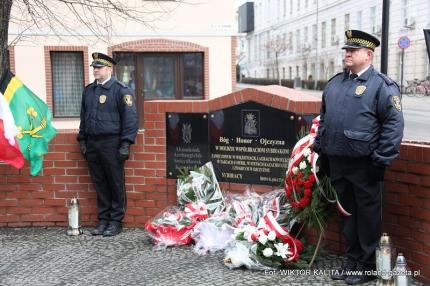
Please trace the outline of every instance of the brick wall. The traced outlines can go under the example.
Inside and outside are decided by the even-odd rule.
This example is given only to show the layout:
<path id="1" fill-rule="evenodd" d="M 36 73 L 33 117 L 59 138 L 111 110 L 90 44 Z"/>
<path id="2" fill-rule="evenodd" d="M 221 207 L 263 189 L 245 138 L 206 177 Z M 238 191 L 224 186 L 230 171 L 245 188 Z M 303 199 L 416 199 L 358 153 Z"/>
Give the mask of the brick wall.
<path id="1" fill-rule="evenodd" d="M 132 145 L 132 155 L 126 166 L 128 207 L 125 222 L 126 227 L 143 227 L 144 223 L 166 206 L 176 204 L 176 191 L 175 180 L 165 178 L 166 164 L 165 112 L 208 112 L 227 107 L 251 100 L 276 108 L 302 114 L 310 114 L 319 112 L 320 101 L 314 97 L 305 95 L 297 91 L 277 86 L 269 86 L 243 90 L 221 97 L 209 100 L 183 101 L 150 101 L 145 103 L 145 132 L 138 134 L 136 145 Z M 84 226 L 94 225 L 97 219 L 95 195 L 86 164 L 79 152 L 76 140 L 76 130 L 61 131 L 49 145 L 50 152 L 45 156 L 44 169 L 41 176 L 33 177 L 29 176 L 28 165 L 20 171 L 6 165 L 0 165 L 0 227 L 47 226 L 67 226 L 67 210 L 64 200 L 78 195 L 80 199 L 81 221 Z M 430 280 L 430 146 L 407 143 L 402 143 L 401 155 L 387 171 L 385 185 L 384 230 L 390 234 L 398 250 L 404 252 L 412 270 L 420 269 L 422 278 Z M 332 252 L 342 253 L 343 249 L 336 210 L 333 207 L 324 240 L 325 247 Z M 221 183 L 222 190 L 242 191 L 248 186 L 234 183 Z M 258 192 L 270 191 L 273 187 L 253 185 L 249 186 Z M 307 236 L 311 242 L 316 242 L 316 232 L 308 229 Z"/>
<path id="2" fill-rule="evenodd" d="M 10 60 L 9 65 L 10 71 L 15 74 L 15 48 L 14 46 L 10 46 L 8 49 L 9 57 L 9 62 Z"/>

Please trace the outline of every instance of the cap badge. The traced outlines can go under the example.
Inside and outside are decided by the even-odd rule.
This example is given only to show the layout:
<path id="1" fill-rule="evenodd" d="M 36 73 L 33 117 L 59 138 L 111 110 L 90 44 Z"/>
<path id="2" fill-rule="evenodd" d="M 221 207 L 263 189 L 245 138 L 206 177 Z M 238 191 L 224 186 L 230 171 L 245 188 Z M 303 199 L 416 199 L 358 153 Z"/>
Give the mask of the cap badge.
<path id="1" fill-rule="evenodd" d="M 346 32 L 347 38 L 351 38 L 352 36 L 352 32 L 353 31 L 349 30 Z"/>

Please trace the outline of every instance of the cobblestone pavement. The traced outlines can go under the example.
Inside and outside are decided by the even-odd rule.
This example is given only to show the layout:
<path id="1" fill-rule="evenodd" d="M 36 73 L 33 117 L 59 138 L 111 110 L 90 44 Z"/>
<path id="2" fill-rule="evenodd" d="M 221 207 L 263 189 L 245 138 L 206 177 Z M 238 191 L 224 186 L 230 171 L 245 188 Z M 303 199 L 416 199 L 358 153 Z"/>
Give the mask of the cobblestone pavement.
<path id="1" fill-rule="evenodd" d="M 191 247 L 179 247 L 169 248 L 164 251 L 154 251 L 145 231 L 138 229 L 127 229 L 121 234 L 113 238 L 95 237 L 91 236 L 87 228 L 82 236 L 74 237 L 66 236 L 66 228 L 0 228 L 0 285 L 29 285 L 33 286 L 42 285 L 176 285 L 305 285 L 344 285 L 331 280 L 328 275 L 319 274 L 301 275 L 288 275 L 278 272 L 253 271 L 241 269 L 237 270 L 230 270 L 223 265 L 223 253 L 200 256 L 194 253 Z M 333 269 L 341 264 L 341 258 L 331 255 L 317 262 L 316 269 Z M 412 285 L 424 285 L 416 282 Z M 374 282 L 367 285 L 376 285 Z"/>

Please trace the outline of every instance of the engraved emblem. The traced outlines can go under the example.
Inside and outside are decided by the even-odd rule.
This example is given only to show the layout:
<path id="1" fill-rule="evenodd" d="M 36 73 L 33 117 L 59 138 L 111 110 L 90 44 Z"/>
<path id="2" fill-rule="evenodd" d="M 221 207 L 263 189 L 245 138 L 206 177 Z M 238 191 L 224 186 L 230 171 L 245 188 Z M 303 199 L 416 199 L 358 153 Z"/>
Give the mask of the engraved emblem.
<path id="1" fill-rule="evenodd" d="M 400 97 L 398 96 L 392 96 L 391 98 L 395 108 L 400 112 L 402 110 Z"/>
<path id="2" fill-rule="evenodd" d="M 106 102 L 107 98 L 107 96 L 105 95 L 100 95 L 99 100 L 100 104 L 104 104 Z"/>
<path id="3" fill-rule="evenodd" d="M 348 39 L 350 39 L 352 36 L 352 31 L 350 30 L 348 30 L 346 34 Z"/>
<path id="4" fill-rule="evenodd" d="M 242 110 L 242 136 L 245 137 L 258 137 L 260 132 L 260 117 L 259 110 Z"/>
<path id="5" fill-rule="evenodd" d="M 192 131 L 191 124 L 187 123 L 184 123 L 182 126 L 182 135 L 183 143 L 187 144 L 191 143 L 192 133 Z"/>
<path id="6" fill-rule="evenodd" d="M 366 90 L 366 86 L 362 85 L 360 85 L 356 87 L 355 94 L 361 96 L 364 92 Z"/>
<path id="7" fill-rule="evenodd" d="M 124 103 L 128 106 L 132 106 L 133 104 L 132 96 L 128 94 L 126 95 L 124 95 L 123 99 Z"/>

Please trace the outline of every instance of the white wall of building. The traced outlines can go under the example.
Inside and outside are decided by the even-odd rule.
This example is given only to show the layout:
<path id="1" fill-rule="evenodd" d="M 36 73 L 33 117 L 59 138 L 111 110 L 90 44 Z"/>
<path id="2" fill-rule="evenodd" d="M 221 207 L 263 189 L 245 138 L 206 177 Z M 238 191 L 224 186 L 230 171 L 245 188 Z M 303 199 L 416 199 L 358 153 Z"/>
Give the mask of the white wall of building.
<path id="1" fill-rule="evenodd" d="M 288 47 L 292 42 L 292 47 L 281 54 L 279 58 L 279 68 L 281 78 L 294 78 L 298 75 L 302 79 L 311 75 L 313 79 L 328 79 L 334 74 L 342 70 L 343 53 L 341 49 L 345 38 L 344 33 L 345 29 L 359 29 L 373 34 L 380 39 L 381 35 L 382 9 L 382 1 L 366 0 L 361 1 L 345 0 L 255 0 L 250 2 L 254 2 L 255 30 L 241 37 L 239 42 L 243 48 L 239 51 L 243 54 L 242 67 L 242 73 L 251 77 L 273 77 L 274 61 L 273 53 L 267 54 L 266 42 L 279 36 Z M 415 78 L 423 79 L 429 74 L 428 67 L 428 59 L 422 28 L 430 28 L 430 0 L 400 0 L 391 2 L 390 13 L 388 73 L 395 80 L 400 81 L 399 55 L 401 50 L 396 46 L 399 36 L 408 36 L 412 41 L 411 47 L 405 50 L 405 57 L 404 78 L 408 80 Z M 375 52 L 374 64 L 376 68 L 380 69 L 380 47 Z M 325 24 L 325 47 L 323 43 L 323 35 L 322 31 Z M 405 17 L 411 25 L 405 26 Z M 317 33 L 312 31 L 317 24 Z M 318 48 L 315 47 L 314 41 L 318 41 Z M 311 68 L 316 65 L 316 71 Z"/>

